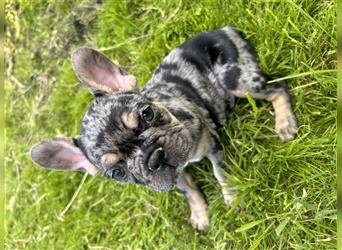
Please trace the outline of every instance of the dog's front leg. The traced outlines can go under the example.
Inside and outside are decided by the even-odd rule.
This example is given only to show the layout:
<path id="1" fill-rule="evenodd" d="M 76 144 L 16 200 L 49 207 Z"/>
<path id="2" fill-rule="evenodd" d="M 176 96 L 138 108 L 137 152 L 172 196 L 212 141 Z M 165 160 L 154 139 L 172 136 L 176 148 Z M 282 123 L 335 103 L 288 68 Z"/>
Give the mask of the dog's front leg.
<path id="1" fill-rule="evenodd" d="M 194 183 L 193 183 L 191 175 L 184 170 L 179 176 L 177 180 L 177 186 L 183 193 L 187 199 L 190 206 L 191 212 L 190 222 L 194 228 L 200 231 L 203 231 L 207 229 L 209 225 L 208 206 L 202 194 Z"/>
<path id="2" fill-rule="evenodd" d="M 225 204 L 229 207 L 230 207 L 231 203 L 236 197 L 236 192 L 234 189 L 227 187 L 228 180 L 226 168 L 224 165 L 224 156 L 223 151 L 221 148 L 221 146 L 216 143 L 212 148 L 210 153 L 209 153 L 208 157 L 212 164 L 214 175 L 218 181 L 221 186 Z"/>

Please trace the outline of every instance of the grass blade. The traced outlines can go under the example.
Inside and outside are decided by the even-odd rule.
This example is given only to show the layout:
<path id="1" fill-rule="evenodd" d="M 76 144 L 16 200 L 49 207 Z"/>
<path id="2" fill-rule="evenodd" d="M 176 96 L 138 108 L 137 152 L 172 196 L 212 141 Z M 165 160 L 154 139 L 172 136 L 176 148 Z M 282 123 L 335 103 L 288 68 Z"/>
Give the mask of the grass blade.
<path id="1" fill-rule="evenodd" d="M 82 187 L 84 183 L 87 178 L 88 174 L 86 172 L 83 177 L 78 187 L 74 193 L 71 199 L 67 205 L 64 209 L 59 215 L 59 218 L 63 219 L 64 216 L 71 206 L 73 202 L 74 202 L 78 195 L 81 190 Z"/>
<path id="2" fill-rule="evenodd" d="M 247 92 L 246 97 L 248 101 L 251 105 L 255 116 L 259 113 L 259 109 L 258 108 L 256 105 L 256 103 L 254 99 L 253 99 L 249 93 L 248 94 Z"/>
<path id="3" fill-rule="evenodd" d="M 311 71 L 300 73 L 295 74 L 279 78 L 268 81 L 267 83 L 271 83 L 278 82 L 284 80 L 295 78 L 311 75 L 321 74 L 328 73 L 335 73 L 338 71 L 335 69 L 331 69 L 327 70 L 323 70 Z"/>
<path id="4" fill-rule="evenodd" d="M 276 231 L 277 236 L 279 236 L 284 229 L 286 225 L 287 225 L 290 220 L 290 218 L 288 217 L 284 219 L 278 226 L 275 231 Z"/>
<path id="5" fill-rule="evenodd" d="M 248 230 L 261 223 L 265 221 L 265 219 L 263 219 L 255 221 L 245 224 L 234 231 L 237 232 L 242 232 Z"/>

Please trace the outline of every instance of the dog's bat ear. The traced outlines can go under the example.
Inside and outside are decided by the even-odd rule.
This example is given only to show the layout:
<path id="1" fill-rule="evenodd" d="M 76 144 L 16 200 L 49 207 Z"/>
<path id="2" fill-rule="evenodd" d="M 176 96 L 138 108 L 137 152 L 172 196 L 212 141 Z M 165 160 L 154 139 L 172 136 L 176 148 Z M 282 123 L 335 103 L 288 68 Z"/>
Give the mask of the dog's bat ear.
<path id="1" fill-rule="evenodd" d="M 135 77 L 122 70 L 105 56 L 99 52 L 93 49 L 87 48 L 80 48 L 73 52 L 71 59 L 73 68 L 78 78 L 82 83 L 88 87 L 90 91 L 93 95 L 111 93 L 118 91 L 137 91 L 137 82 Z"/>
<path id="2" fill-rule="evenodd" d="M 92 163 L 90 163 L 83 153 L 71 138 L 56 138 L 43 141 L 35 145 L 31 149 L 30 154 L 33 161 L 39 165 L 48 169 L 76 171 L 87 172 L 92 175 L 95 175 L 98 170 Z"/>

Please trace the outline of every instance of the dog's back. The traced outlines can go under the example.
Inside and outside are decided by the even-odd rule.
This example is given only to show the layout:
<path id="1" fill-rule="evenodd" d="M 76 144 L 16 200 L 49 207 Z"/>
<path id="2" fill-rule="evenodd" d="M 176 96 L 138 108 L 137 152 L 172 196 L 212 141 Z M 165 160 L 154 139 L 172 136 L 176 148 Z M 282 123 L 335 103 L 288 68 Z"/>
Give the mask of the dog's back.
<path id="1" fill-rule="evenodd" d="M 218 128 L 222 126 L 233 111 L 234 103 L 234 95 L 230 92 L 235 90 L 239 84 L 247 82 L 251 85 L 265 81 L 264 75 L 259 68 L 256 58 L 256 53 L 250 44 L 231 25 L 224 28 L 202 33 L 187 41 L 172 51 L 163 61 L 156 70 L 152 78 L 145 87 L 142 92 L 145 96 L 159 100 L 165 104 L 170 104 L 171 97 L 177 97 L 178 104 L 171 105 L 176 115 L 180 113 L 180 109 L 182 109 L 184 120 L 188 117 L 185 113 L 193 113 L 193 110 L 186 110 L 188 106 L 186 102 L 192 102 L 197 106 L 199 111 L 207 122 L 213 128 Z"/>

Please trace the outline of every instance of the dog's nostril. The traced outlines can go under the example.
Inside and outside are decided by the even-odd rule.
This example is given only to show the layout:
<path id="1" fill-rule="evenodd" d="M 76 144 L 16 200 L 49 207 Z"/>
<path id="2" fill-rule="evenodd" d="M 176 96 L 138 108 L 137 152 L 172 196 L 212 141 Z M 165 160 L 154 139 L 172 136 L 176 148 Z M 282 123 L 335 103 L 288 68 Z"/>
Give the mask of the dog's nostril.
<path id="1" fill-rule="evenodd" d="M 149 170 L 154 171 L 162 167 L 162 163 L 161 162 L 165 157 L 165 153 L 162 147 L 160 147 L 154 151 L 151 155 L 148 161 L 147 165 Z"/>

